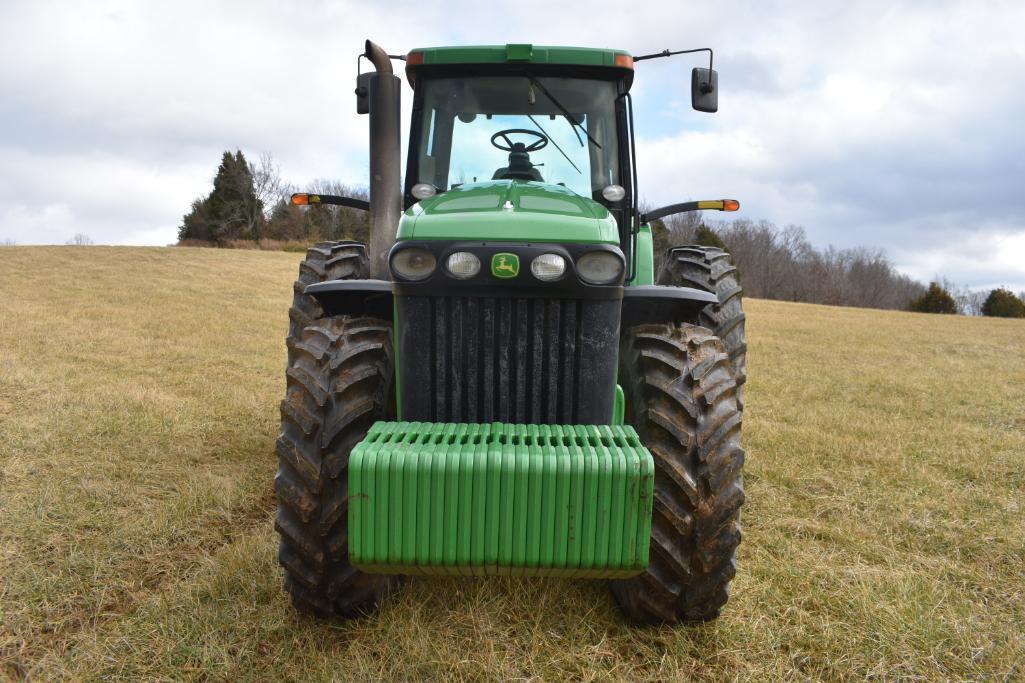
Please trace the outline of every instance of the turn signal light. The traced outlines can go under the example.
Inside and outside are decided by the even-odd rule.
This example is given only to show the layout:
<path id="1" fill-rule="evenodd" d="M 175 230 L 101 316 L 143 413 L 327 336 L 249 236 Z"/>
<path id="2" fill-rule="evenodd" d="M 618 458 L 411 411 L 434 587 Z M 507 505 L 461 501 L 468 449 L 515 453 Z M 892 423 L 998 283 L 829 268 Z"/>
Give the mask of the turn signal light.
<path id="1" fill-rule="evenodd" d="M 320 197 L 317 195 L 312 195 L 305 193 L 296 193 L 291 196 L 291 202 L 293 205 L 302 206 L 320 203 Z"/>
<path id="2" fill-rule="evenodd" d="M 723 210 L 732 212 L 733 211 L 738 211 L 740 207 L 739 201 L 732 199 L 723 200 Z"/>

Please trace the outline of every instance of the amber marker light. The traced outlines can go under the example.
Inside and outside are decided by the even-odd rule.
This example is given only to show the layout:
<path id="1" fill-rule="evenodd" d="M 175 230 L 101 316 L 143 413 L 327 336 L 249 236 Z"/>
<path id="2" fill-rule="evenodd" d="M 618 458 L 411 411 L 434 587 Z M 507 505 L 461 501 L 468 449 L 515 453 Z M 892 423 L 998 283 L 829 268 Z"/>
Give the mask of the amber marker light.
<path id="1" fill-rule="evenodd" d="M 723 200 L 723 211 L 730 211 L 728 212 L 738 211 L 740 207 L 739 201 L 732 199 Z"/>
<path id="2" fill-rule="evenodd" d="M 620 54 L 615 55 L 615 66 L 618 67 L 630 69 L 634 69 L 634 60 L 632 56 L 628 55 Z"/>
<path id="3" fill-rule="evenodd" d="M 305 193 L 296 193 L 291 196 L 291 202 L 293 205 L 302 206 L 320 203 L 320 197 L 317 195 L 312 195 Z"/>

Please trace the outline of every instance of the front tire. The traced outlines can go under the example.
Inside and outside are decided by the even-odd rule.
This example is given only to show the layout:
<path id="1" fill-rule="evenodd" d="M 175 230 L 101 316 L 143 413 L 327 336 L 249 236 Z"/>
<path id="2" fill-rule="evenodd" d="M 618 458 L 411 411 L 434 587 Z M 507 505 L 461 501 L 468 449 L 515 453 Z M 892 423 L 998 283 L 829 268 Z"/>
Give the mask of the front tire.
<path id="1" fill-rule="evenodd" d="M 332 280 L 358 279 L 365 276 L 368 268 L 367 250 L 363 243 L 352 241 L 338 241 L 334 242 L 321 242 L 308 249 L 305 259 L 300 263 L 298 277 L 293 286 L 293 301 L 289 311 L 289 329 L 286 343 L 290 368 L 294 358 L 293 347 L 299 340 L 305 327 L 309 326 L 324 315 L 324 311 L 313 296 L 305 294 L 305 288 L 309 285 Z"/>
<path id="2" fill-rule="evenodd" d="M 613 594 L 622 611 L 634 620 L 648 624 L 702 621 L 716 618 L 727 601 L 729 584 L 735 573 L 735 552 L 740 540 L 740 508 L 744 499 L 742 476 L 741 417 L 737 404 L 738 390 L 723 343 L 707 329 L 687 324 L 640 325 L 625 332 L 619 373 L 627 398 L 626 422 L 634 427 L 655 460 L 655 483 L 649 567 L 635 578 L 610 582 Z"/>
<path id="3" fill-rule="evenodd" d="M 287 371 L 287 392 L 281 405 L 282 429 L 277 444 L 279 467 L 274 484 L 279 502 L 275 526 L 280 535 L 279 561 L 285 570 L 285 586 L 296 608 L 305 613 L 331 618 L 350 618 L 373 610 L 398 581 L 397 577 L 367 574 L 350 565 L 348 553 L 347 508 L 348 461 L 352 448 L 364 438 L 373 422 L 390 418 L 393 403 L 391 394 L 393 377 L 391 325 L 379 319 L 342 316 L 320 319 L 304 329 L 293 349 L 295 359 Z"/>
<path id="4" fill-rule="evenodd" d="M 720 248 L 695 245 L 674 248 L 670 250 L 659 274 L 658 284 L 697 288 L 716 295 L 719 301 L 707 305 L 700 311 L 697 323 L 709 329 L 722 340 L 730 357 L 733 374 L 738 386 L 737 401 L 741 414 L 744 409 L 743 387 L 746 382 L 746 352 L 745 315 L 743 309 L 743 291 L 738 281 L 737 269 L 732 263 L 731 256 Z"/>

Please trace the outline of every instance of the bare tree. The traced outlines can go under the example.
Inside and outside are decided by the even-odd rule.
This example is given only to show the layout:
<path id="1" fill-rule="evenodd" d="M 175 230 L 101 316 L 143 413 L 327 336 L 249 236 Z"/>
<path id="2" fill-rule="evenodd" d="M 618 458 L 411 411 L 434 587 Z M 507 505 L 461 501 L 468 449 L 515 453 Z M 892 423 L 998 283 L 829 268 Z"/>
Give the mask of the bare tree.
<path id="1" fill-rule="evenodd" d="M 791 224 L 781 230 L 769 221 L 738 220 L 714 224 L 714 229 L 731 254 L 747 296 L 837 305 L 899 309 L 905 309 L 911 300 L 921 295 L 925 288 L 914 280 L 897 272 L 881 249 L 866 247 L 839 249 L 831 246 L 819 251 L 811 245 L 803 228 Z M 671 244 L 676 245 L 692 242 L 701 220 L 694 214 L 685 214 L 686 218 L 668 222 Z"/>
<path id="2" fill-rule="evenodd" d="M 974 291 L 966 286 L 959 285 L 945 277 L 939 278 L 936 279 L 944 289 L 950 293 L 956 302 L 959 314 L 967 316 L 982 316 L 982 306 L 985 301 L 988 292 Z"/>
<path id="3" fill-rule="evenodd" d="M 88 246 L 96 244 L 89 236 L 83 233 L 76 233 L 71 239 L 66 242 L 66 245 L 81 246 Z"/>
<path id="4" fill-rule="evenodd" d="M 269 219 L 272 208 L 282 196 L 285 186 L 280 176 L 280 168 L 274 161 L 272 155 L 268 152 L 262 152 L 258 163 L 249 162 L 255 197 L 260 201 Z"/>

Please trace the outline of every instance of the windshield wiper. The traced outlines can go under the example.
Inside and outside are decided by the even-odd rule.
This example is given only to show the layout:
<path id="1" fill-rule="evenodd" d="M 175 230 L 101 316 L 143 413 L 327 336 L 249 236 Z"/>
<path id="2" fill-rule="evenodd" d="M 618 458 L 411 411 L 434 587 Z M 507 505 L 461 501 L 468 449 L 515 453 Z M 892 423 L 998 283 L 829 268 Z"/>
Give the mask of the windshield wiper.
<path id="1" fill-rule="evenodd" d="M 557 100 L 539 80 L 529 73 L 524 74 L 532 84 L 538 87 L 561 112 L 572 126 L 575 133 L 582 146 L 584 146 L 577 132 L 578 127 L 588 139 L 592 143 L 598 148 L 602 148 L 601 144 L 593 137 L 587 131 L 580 122 L 576 121 L 572 114 Z"/>
<path id="2" fill-rule="evenodd" d="M 570 158 L 555 141 L 529 113 L 528 118 L 549 140 L 579 174 L 583 174 L 580 170 Z"/>

